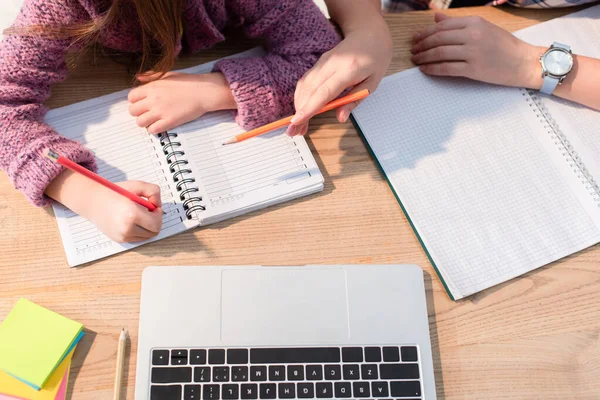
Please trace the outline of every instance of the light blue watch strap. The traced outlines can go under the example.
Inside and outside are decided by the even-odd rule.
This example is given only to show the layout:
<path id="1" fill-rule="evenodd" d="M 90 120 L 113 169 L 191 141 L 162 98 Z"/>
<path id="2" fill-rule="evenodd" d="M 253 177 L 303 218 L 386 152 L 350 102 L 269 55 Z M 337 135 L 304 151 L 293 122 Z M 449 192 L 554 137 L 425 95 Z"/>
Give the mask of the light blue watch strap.
<path id="1" fill-rule="evenodd" d="M 544 77 L 544 79 L 543 84 L 540 90 L 540 92 L 546 94 L 551 95 L 555 89 L 558 85 L 559 81 L 559 79 L 548 75 Z"/>

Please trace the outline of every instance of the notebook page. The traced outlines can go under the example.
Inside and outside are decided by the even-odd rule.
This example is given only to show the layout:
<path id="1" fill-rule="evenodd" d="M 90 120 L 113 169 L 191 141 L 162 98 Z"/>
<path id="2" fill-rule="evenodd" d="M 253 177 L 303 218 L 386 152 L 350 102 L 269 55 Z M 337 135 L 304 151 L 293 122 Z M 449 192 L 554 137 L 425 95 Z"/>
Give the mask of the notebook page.
<path id="1" fill-rule="evenodd" d="M 525 98 L 519 89 L 498 87 L 462 80 L 430 78 L 413 69 L 385 78 L 378 91 L 363 102 L 354 113 L 357 122 L 380 163 L 453 297 L 458 299 L 505 281 L 599 242 L 600 231 L 572 190 L 571 184 L 544 149 L 545 131 L 534 113 L 530 112 Z"/>
<path id="2" fill-rule="evenodd" d="M 594 177 L 597 183 L 600 183 L 600 161 L 597 156 L 600 152 L 600 135 L 598 131 L 600 124 L 600 112 L 554 96 L 539 95 L 540 99 L 578 154 L 589 171 Z M 525 29 L 516 33 L 516 36 L 532 44 L 543 46 L 549 46 L 551 42 L 556 41 L 570 45 L 574 53 L 600 59 L 600 6 L 594 6 L 576 13 Z M 596 207 L 596 213 L 600 214 L 598 203 L 594 203 Z"/>
<path id="3" fill-rule="evenodd" d="M 58 203 L 53 205 L 69 265 L 74 266 L 85 263 L 176 234 L 196 225 L 196 221 L 189 221 L 176 195 L 158 137 L 148 134 L 145 129 L 139 128 L 128 112 L 127 90 L 50 111 L 46 117 L 46 122 L 57 130 L 62 135 L 79 142 L 95 153 L 99 174 L 110 181 L 117 182 L 128 180 L 138 180 L 160 185 L 164 212 L 162 229 L 158 236 L 148 241 L 132 244 L 121 244 L 114 242 L 98 230 L 95 225 Z"/>
<path id="4" fill-rule="evenodd" d="M 176 139 L 184 144 L 187 159 L 194 164 L 193 175 L 200 180 L 206 211 L 199 215 L 204 224 L 210 223 L 274 204 L 295 197 L 321 190 L 323 186 L 323 178 L 313 157 L 303 137 L 289 138 L 282 129 L 240 143 L 223 146 L 225 140 L 244 131 L 234 122 L 231 112 L 219 112 L 209 114 L 191 123 L 179 127 L 174 131 L 180 136 Z"/>

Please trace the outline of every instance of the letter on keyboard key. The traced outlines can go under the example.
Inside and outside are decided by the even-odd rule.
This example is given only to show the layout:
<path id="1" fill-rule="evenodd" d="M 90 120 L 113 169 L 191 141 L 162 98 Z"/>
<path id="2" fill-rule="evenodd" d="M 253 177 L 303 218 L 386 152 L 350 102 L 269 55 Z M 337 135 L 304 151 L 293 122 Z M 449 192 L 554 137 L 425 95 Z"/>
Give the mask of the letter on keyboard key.
<path id="1" fill-rule="evenodd" d="M 358 398 L 369 397 L 370 395 L 370 386 L 368 382 L 354 382 L 353 385 L 353 396 Z"/>
<path id="2" fill-rule="evenodd" d="M 258 385 L 256 384 L 242 384 L 241 387 L 241 399 L 258 399 Z"/>
<path id="3" fill-rule="evenodd" d="M 253 381 L 266 381 L 267 379 L 267 367 L 265 366 L 251 366 L 250 369 L 250 380 Z"/>
<path id="4" fill-rule="evenodd" d="M 341 380 L 341 367 L 338 365 L 325 365 L 325 379 L 328 380 Z"/>
<path id="5" fill-rule="evenodd" d="M 373 398 L 374 397 L 387 397 L 389 396 L 388 383 L 386 382 L 372 382 L 371 385 L 372 385 L 371 390 Z"/>
<path id="6" fill-rule="evenodd" d="M 347 398 L 351 397 L 351 383 L 347 382 L 336 382 L 334 386 L 335 394 L 335 398 Z"/>
<path id="7" fill-rule="evenodd" d="M 203 387 L 202 399 L 209 400 L 219 400 L 220 398 L 220 387 L 219 385 L 209 384 L 204 384 Z"/>
<path id="8" fill-rule="evenodd" d="M 235 399 L 239 399 L 239 386 L 236 384 L 224 384 L 222 387 L 222 398 L 226 400 Z"/>
<path id="9" fill-rule="evenodd" d="M 360 379 L 359 366 L 355 364 L 345 364 L 347 365 L 343 365 L 343 376 L 344 380 L 356 380 Z"/>
<path id="10" fill-rule="evenodd" d="M 374 380 L 378 379 L 378 372 L 377 365 L 373 364 L 365 364 L 361 365 L 361 371 L 362 379 L 365 380 Z"/>
<path id="11" fill-rule="evenodd" d="M 408 364 L 380 364 L 380 373 L 381 379 L 419 379 L 419 371 L 418 364 L 406 363 Z"/>
<path id="12" fill-rule="evenodd" d="M 297 386 L 297 397 L 300 398 L 314 398 L 314 384 L 312 383 L 298 383 Z"/>
<path id="13" fill-rule="evenodd" d="M 295 384 L 291 383 L 280 383 L 278 386 L 278 390 L 279 398 L 284 399 L 292 399 L 296 398 L 295 391 Z"/>
<path id="14" fill-rule="evenodd" d="M 391 396 L 396 397 L 412 397 L 421 396 L 420 381 L 395 381 L 390 382 Z"/>
<path id="15" fill-rule="evenodd" d="M 274 381 L 285 381 L 285 366 L 281 365 L 282 366 L 269 366 L 269 380 Z"/>
<path id="16" fill-rule="evenodd" d="M 151 375 L 151 383 L 187 383 L 191 382 L 192 375 L 192 371 L 191 367 L 153 367 Z"/>
<path id="17" fill-rule="evenodd" d="M 323 378 L 323 369 L 321 365 L 309 365 L 307 366 L 306 367 L 306 380 L 322 380 Z"/>
<path id="18" fill-rule="evenodd" d="M 151 386 L 150 400 L 165 400 L 180 399 L 182 394 L 182 388 L 179 384 L 174 386 Z"/>
<path id="19" fill-rule="evenodd" d="M 340 362 L 340 348 L 256 348 L 250 350 L 250 360 L 252 364 L 272 364 L 317 363 L 335 363 Z"/>
<path id="20" fill-rule="evenodd" d="M 277 384 L 270 384 L 266 383 L 268 384 L 260 384 L 259 394 L 259 398 L 262 399 L 275 399 L 277 394 L 276 385 Z"/>
<path id="21" fill-rule="evenodd" d="M 320 383 L 316 383 L 316 397 L 319 398 L 333 398 L 333 384 L 329 382 L 318 382 Z"/>
<path id="22" fill-rule="evenodd" d="M 304 368 L 301 366 L 296 366 L 290 365 L 292 366 L 288 366 L 288 380 L 291 381 L 297 381 L 304 380 Z"/>

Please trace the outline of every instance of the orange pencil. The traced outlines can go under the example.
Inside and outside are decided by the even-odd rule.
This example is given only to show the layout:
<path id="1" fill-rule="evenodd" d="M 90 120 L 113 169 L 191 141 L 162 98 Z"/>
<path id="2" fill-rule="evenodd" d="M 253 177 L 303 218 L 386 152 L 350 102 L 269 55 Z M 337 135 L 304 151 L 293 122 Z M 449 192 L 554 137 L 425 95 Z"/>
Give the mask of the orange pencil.
<path id="1" fill-rule="evenodd" d="M 150 211 L 154 211 L 157 207 L 157 206 L 145 199 L 134 194 L 102 177 L 74 162 L 64 157 L 60 156 L 55 152 L 49 149 L 48 148 L 46 156 L 50 159 L 67 168 L 73 171 L 81 174 L 125 197 L 145 207 Z"/>
<path id="2" fill-rule="evenodd" d="M 236 143 L 258 136 L 290 124 L 293 116 L 290 116 L 257 128 L 256 128 L 231 138 L 222 144 L 224 145 Z M 344 96 L 325 105 L 317 114 L 320 114 L 335 109 L 339 107 L 365 98 L 370 94 L 368 89 L 365 89 L 350 95 Z"/>

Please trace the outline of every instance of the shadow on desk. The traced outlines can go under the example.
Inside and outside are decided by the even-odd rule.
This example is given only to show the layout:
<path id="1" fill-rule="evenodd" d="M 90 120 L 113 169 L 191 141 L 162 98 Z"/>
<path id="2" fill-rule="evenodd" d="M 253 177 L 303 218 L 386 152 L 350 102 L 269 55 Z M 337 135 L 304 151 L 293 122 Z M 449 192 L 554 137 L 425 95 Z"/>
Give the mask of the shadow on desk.
<path id="1" fill-rule="evenodd" d="M 78 344 L 74 353 L 71 366 L 69 372 L 68 384 L 67 387 L 66 400 L 72 400 L 74 390 L 73 389 L 81 367 L 84 363 L 87 356 L 97 335 L 97 333 L 88 329 L 84 328 L 84 336 Z"/>
<path id="2" fill-rule="evenodd" d="M 423 270 L 424 276 L 424 282 L 426 294 L 427 309 L 429 324 L 431 342 L 431 346 L 433 362 L 437 400 L 443 400 L 445 397 L 444 386 L 441 361 L 436 317 L 433 294 L 432 276 Z"/>

